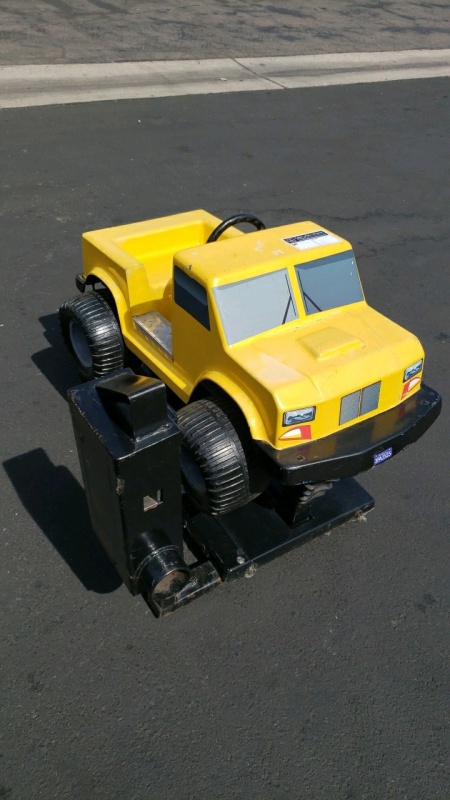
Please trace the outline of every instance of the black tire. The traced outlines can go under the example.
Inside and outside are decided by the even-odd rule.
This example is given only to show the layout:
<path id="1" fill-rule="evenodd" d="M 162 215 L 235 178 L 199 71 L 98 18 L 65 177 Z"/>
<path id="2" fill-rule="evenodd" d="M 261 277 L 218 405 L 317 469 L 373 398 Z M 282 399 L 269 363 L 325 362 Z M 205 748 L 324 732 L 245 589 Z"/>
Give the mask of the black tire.
<path id="1" fill-rule="evenodd" d="M 125 350 L 120 328 L 113 311 L 107 301 L 95 291 L 75 298 L 63 304 L 59 311 L 60 326 L 64 340 L 78 367 L 81 377 L 85 380 L 103 376 L 123 367 Z"/>
<path id="2" fill-rule="evenodd" d="M 215 396 L 210 399 L 201 399 L 182 408 L 177 415 L 177 423 L 183 435 L 181 451 L 181 465 L 182 477 L 185 488 L 198 507 L 210 514 L 217 515 L 223 514 L 245 505 L 265 489 L 270 479 L 258 466 L 254 446 L 245 419 L 237 406 L 227 396 Z"/>

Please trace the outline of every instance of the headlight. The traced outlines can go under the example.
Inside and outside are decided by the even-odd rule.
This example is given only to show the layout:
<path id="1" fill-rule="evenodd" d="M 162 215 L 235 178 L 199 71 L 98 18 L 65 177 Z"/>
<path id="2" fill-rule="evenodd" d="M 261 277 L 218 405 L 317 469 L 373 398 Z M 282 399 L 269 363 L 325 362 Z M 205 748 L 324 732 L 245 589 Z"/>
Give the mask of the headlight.
<path id="1" fill-rule="evenodd" d="M 316 408 L 314 407 L 309 407 L 301 409 L 287 412 L 284 413 L 283 418 L 283 426 L 289 426 L 297 424 L 305 423 L 314 420 L 315 416 Z"/>
<path id="2" fill-rule="evenodd" d="M 422 370 L 423 364 L 423 359 L 419 360 L 405 370 L 403 380 L 405 382 L 409 380 L 416 375 Z"/>

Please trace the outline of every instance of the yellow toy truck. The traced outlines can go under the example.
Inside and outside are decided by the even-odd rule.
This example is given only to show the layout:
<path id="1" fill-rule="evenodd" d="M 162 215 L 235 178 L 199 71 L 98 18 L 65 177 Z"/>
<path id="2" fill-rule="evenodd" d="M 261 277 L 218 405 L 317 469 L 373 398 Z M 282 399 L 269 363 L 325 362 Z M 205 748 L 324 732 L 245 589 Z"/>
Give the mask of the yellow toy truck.
<path id="1" fill-rule="evenodd" d="M 441 411 L 440 395 L 422 383 L 424 351 L 417 338 L 370 307 L 365 301 L 351 244 L 314 222 L 301 222 L 269 229 L 255 216 L 240 213 L 223 221 L 205 211 L 197 211 L 85 233 L 82 238 L 83 273 L 75 279 L 81 294 L 60 307 L 62 335 L 86 381 L 122 368 L 131 353 L 167 385 L 183 437 L 181 464 L 184 485 L 198 506 L 210 514 L 222 514 L 244 505 L 263 491 L 272 476 L 285 486 L 303 486 L 306 498 L 321 492 L 332 480 L 355 475 L 387 460 L 425 432 Z M 257 230 L 245 234 L 235 226 L 250 222 Z"/>

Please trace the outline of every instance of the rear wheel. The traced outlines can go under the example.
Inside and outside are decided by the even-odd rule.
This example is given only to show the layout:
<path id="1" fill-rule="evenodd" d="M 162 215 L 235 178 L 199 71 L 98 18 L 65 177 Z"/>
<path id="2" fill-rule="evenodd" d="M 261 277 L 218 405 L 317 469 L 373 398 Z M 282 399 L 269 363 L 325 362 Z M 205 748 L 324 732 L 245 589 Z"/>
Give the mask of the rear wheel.
<path id="1" fill-rule="evenodd" d="M 59 311 L 60 326 L 64 340 L 76 363 L 82 378 L 88 380 L 108 374 L 124 366 L 124 356 L 125 350 L 120 328 L 113 311 L 105 298 L 95 292 L 79 296 L 63 304 Z"/>
<path id="2" fill-rule="evenodd" d="M 246 504 L 263 491 L 269 482 L 269 478 L 258 465 L 255 449 L 245 420 L 239 408 L 227 396 L 215 396 L 210 399 L 201 399 L 182 408 L 177 415 L 177 423 L 183 435 L 181 454 L 181 467 L 183 482 L 187 491 L 197 505 L 208 513 L 217 515 L 229 512 Z"/>

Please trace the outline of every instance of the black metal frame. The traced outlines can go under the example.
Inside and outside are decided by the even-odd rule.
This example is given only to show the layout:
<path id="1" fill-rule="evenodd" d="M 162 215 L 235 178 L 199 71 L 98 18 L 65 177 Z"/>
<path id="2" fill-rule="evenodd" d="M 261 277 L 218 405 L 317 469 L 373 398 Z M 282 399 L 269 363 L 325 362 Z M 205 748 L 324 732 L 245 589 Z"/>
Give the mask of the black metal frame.
<path id="1" fill-rule="evenodd" d="M 245 575 L 249 577 L 262 565 L 310 539 L 370 510 L 374 504 L 373 498 L 352 478 L 318 487 L 327 494 L 305 503 L 305 487 L 295 488 L 280 486 L 275 480 L 258 500 L 225 515 L 214 517 L 198 511 L 181 486 L 179 445 L 181 436 L 167 403 L 165 384 L 154 378 L 135 375 L 129 368 L 78 386 L 69 391 L 69 404 L 93 529 L 129 591 L 142 595 L 156 616 L 166 615 L 224 583 Z M 186 547 L 193 559 L 189 565 L 183 557 Z"/>

